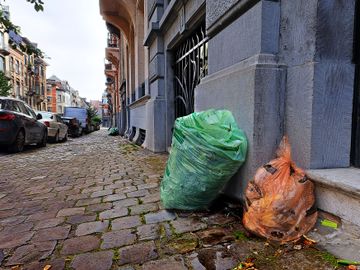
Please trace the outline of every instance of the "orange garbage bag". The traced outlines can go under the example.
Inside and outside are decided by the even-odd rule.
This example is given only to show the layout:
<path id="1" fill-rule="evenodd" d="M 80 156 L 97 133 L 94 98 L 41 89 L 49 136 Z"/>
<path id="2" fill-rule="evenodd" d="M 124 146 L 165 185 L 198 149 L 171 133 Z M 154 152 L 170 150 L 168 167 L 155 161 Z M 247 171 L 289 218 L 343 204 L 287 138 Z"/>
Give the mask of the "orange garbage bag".
<path id="1" fill-rule="evenodd" d="M 304 171 L 296 166 L 291 159 L 291 148 L 287 138 L 288 137 L 284 137 L 277 152 L 277 158 L 271 161 L 258 169 L 254 178 L 248 184 L 245 195 L 246 199 L 246 204 L 243 218 L 243 222 L 246 229 L 252 233 L 270 240 L 282 243 L 299 239 L 303 235 L 313 228 L 316 222 L 318 213 L 315 207 L 314 185 L 306 176 Z"/>

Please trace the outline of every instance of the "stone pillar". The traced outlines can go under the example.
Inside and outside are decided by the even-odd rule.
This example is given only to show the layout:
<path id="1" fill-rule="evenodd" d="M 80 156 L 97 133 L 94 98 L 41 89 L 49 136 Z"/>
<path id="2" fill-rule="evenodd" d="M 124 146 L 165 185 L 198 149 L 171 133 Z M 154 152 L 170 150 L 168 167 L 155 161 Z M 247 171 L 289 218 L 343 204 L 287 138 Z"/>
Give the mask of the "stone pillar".
<path id="1" fill-rule="evenodd" d="M 277 58 L 279 47 L 280 3 L 273 1 L 259 1 L 254 5 L 254 1 L 229 1 L 207 0 L 207 6 L 206 23 L 209 39 L 209 75 L 203 79 L 195 91 L 195 110 L 199 111 L 213 108 L 230 110 L 234 115 L 240 128 L 245 131 L 249 144 L 248 154 L 245 164 L 229 183 L 225 190 L 226 194 L 240 199 L 247 182 L 253 175 L 257 167 L 263 164 L 272 158 L 284 132 L 284 105 L 286 68 Z"/>
<path id="2" fill-rule="evenodd" d="M 165 73 L 164 66 L 165 68 L 164 43 L 163 38 L 159 32 L 159 22 L 164 11 L 163 0 L 156 0 L 152 1 L 148 1 L 147 12 L 148 10 L 149 26 L 147 35 L 145 38 L 145 46 L 149 46 L 149 90 L 151 97 L 146 105 L 147 125 L 148 124 L 145 144 L 147 148 L 155 152 L 162 152 L 166 151 L 166 111 L 165 88 L 165 84 L 164 77 Z"/>
<path id="3" fill-rule="evenodd" d="M 328 0 L 281 1 L 281 37 L 280 56 L 288 65 L 287 75 L 286 116 L 286 132 L 289 136 L 292 144 L 294 160 L 301 166 L 305 168 L 317 168 L 348 167 L 350 163 L 351 129 L 353 94 L 354 84 L 354 66 L 352 62 L 355 0 L 342 1 Z"/>

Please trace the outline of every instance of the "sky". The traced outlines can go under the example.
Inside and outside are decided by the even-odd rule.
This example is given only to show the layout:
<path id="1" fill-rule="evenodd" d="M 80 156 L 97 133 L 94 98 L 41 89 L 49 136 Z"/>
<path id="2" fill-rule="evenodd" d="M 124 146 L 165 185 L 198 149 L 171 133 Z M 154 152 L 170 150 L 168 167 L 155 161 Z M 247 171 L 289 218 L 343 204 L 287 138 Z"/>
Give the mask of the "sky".
<path id="1" fill-rule="evenodd" d="M 51 59 L 44 59 L 49 65 L 47 71 L 47 77 L 54 75 L 63 80 L 67 80 L 72 87 L 79 91 L 81 97 L 85 97 L 89 100 L 91 99 L 100 100 L 105 87 L 104 62 L 107 32 L 105 24 L 99 12 L 99 0 L 44 0 L 44 12 L 36 12 L 31 4 L 24 0 L 7 0 L 3 3 L 10 6 L 10 20 L 21 28 L 21 34 L 33 42 L 38 43 L 38 47 Z"/>

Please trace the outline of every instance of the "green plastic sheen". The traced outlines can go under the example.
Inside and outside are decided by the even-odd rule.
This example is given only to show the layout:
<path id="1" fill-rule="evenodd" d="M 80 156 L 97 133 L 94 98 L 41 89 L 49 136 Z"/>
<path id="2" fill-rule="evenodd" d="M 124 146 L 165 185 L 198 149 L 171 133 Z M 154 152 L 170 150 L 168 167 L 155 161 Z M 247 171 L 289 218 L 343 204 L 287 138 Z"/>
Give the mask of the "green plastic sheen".
<path id="1" fill-rule="evenodd" d="M 175 122 L 174 131 L 172 141 L 172 146 L 161 185 L 161 201 L 166 209 L 197 210 L 207 209 L 232 176 L 236 173 L 240 166 L 244 163 L 247 151 L 247 140 L 245 134 L 238 126 L 231 112 L 226 110 L 212 110 L 214 109 L 201 112 L 196 112 L 184 117 L 178 118 Z"/>

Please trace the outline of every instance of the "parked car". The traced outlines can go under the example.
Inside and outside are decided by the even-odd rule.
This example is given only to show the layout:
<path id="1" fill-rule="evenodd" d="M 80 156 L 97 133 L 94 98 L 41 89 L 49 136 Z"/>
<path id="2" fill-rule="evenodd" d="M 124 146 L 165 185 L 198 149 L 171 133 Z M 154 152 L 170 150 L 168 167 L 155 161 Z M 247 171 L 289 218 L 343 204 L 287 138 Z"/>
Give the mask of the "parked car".
<path id="1" fill-rule="evenodd" d="M 0 144 L 6 146 L 10 152 L 21 152 L 25 145 L 36 144 L 40 147 L 45 147 L 47 142 L 47 127 L 39 121 L 42 117 L 40 114 L 36 115 L 34 111 L 24 102 L 20 100 L 11 98 L 0 97 Z"/>
<path id="2" fill-rule="evenodd" d="M 87 133 L 91 132 L 91 126 L 88 118 L 87 111 L 85 108 L 75 107 L 65 107 L 64 110 L 64 117 L 74 117 L 80 121 L 83 131 Z"/>
<path id="3" fill-rule="evenodd" d="M 68 126 L 68 132 L 69 136 L 74 137 L 78 137 L 82 135 L 83 131 L 83 130 L 80 123 L 78 119 L 74 117 L 62 117 L 63 122 Z"/>
<path id="4" fill-rule="evenodd" d="M 48 138 L 52 140 L 53 142 L 66 141 L 68 137 L 68 126 L 66 125 L 58 114 L 50 112 L 39 111 L 35 113 L 37 113 L 42 115 L 42 119 L 40 120 L 43 124 L 47 126 L 48 132 Z"/>

